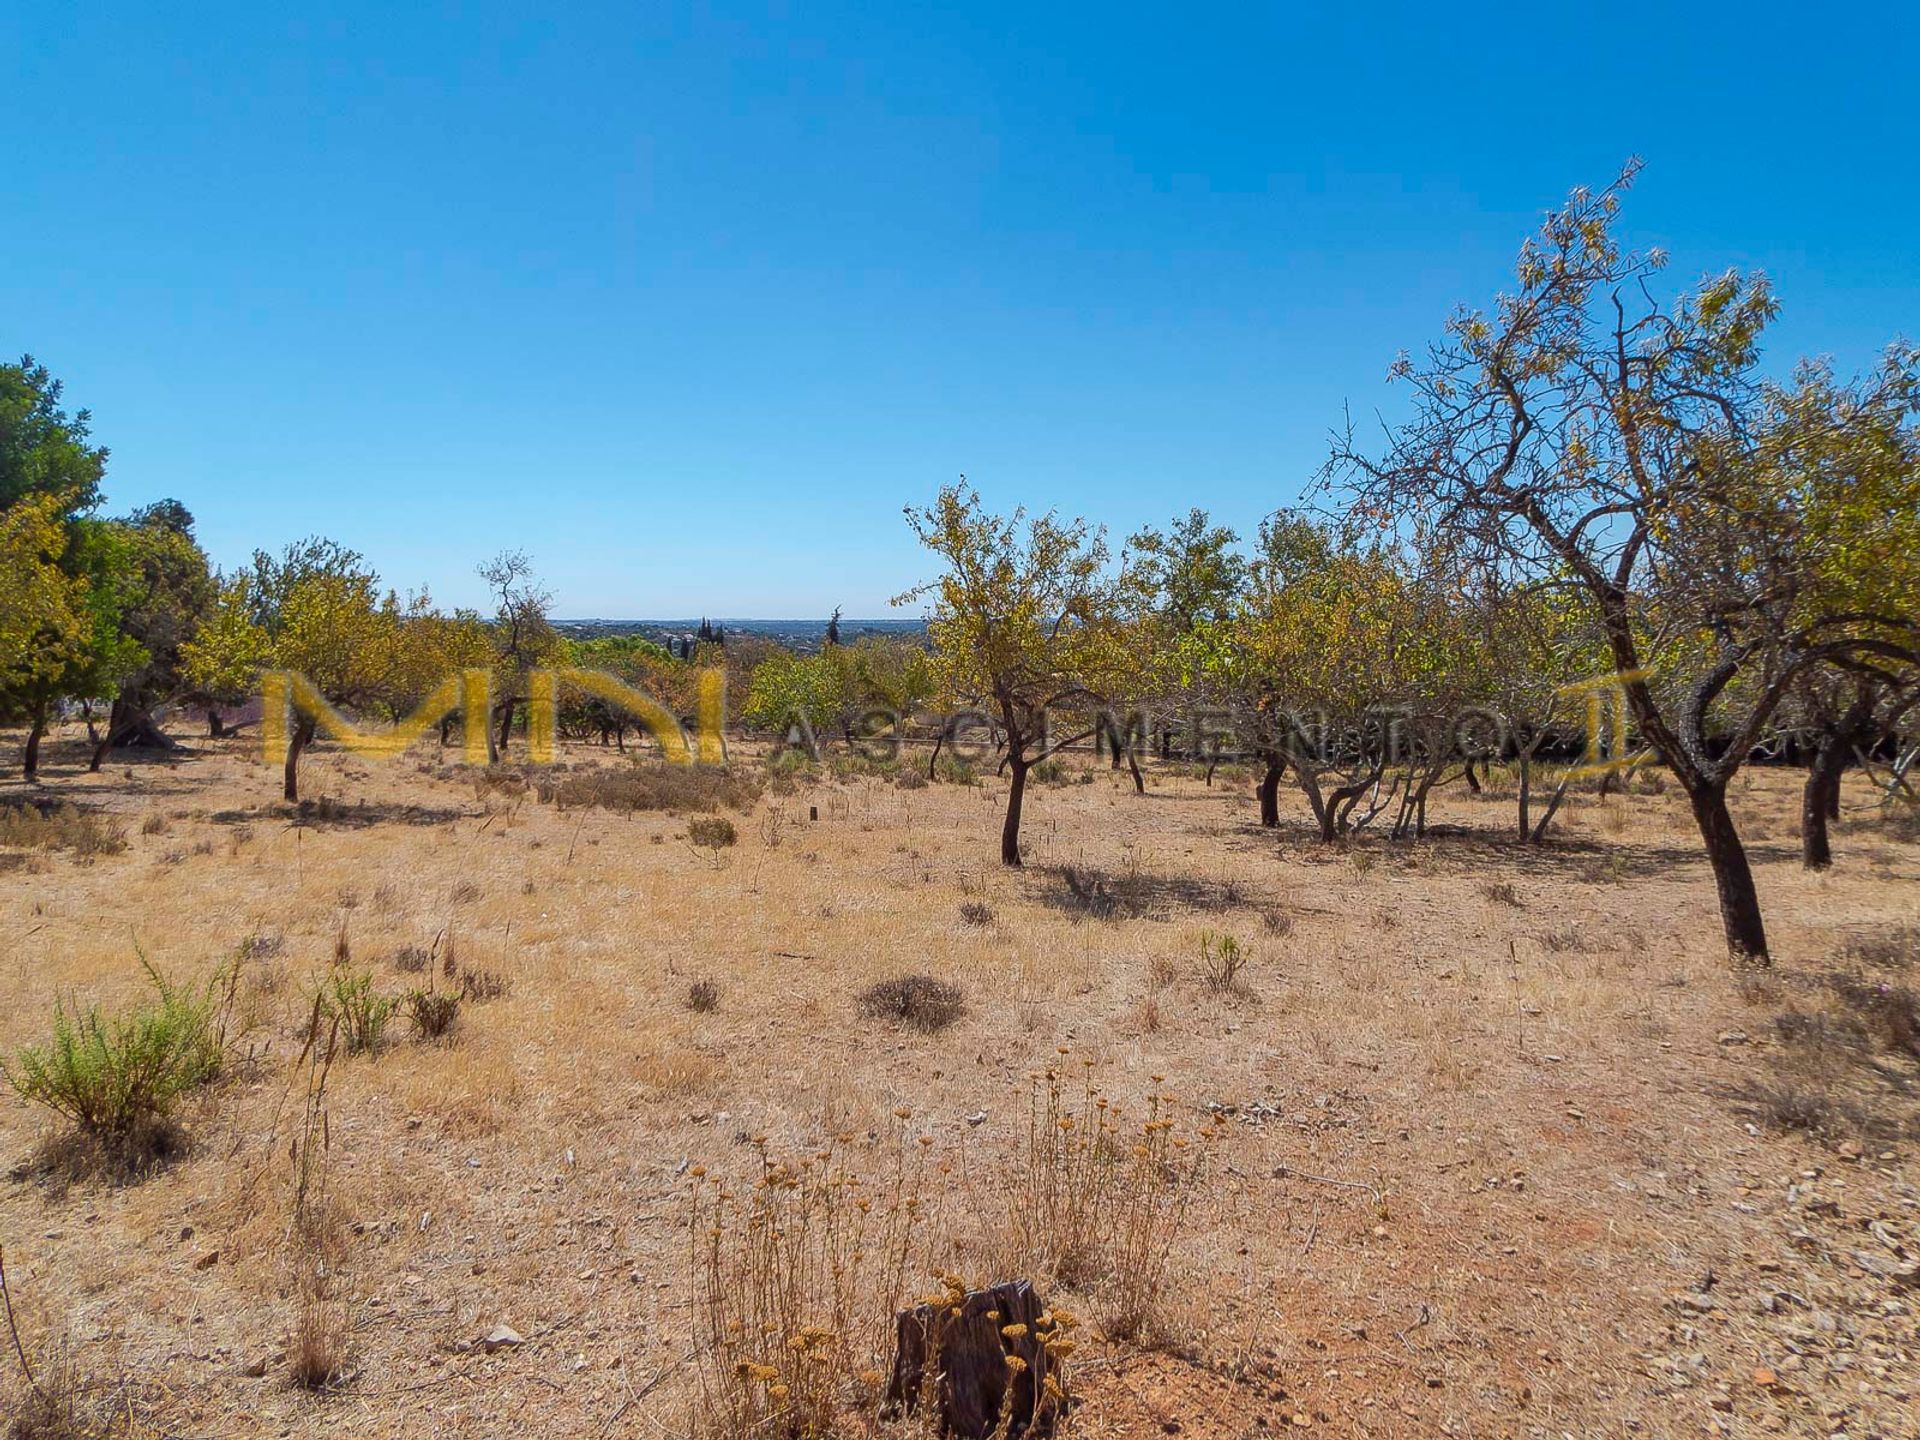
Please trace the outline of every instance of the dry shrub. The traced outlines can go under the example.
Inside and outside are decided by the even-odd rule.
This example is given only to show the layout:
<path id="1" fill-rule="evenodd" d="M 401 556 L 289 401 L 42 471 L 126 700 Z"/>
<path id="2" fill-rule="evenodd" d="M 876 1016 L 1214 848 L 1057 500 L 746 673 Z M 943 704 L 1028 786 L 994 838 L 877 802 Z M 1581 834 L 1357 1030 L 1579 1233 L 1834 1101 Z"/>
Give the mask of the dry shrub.
<path id="1" fill-rule="evenodd" d="M 286 1360 L 291 1380 L 302 1387 L 317 1390 L 332 1386 L 343 1378 L 349 1360 L 350 1326 L 343 1265 L 349 1250 L 348 1227 L 333 1190 L 333 1149 L 328 1096 L 332 1066 L 348 1038 L 342 1018 L 316 998 L 310 1015 L 306 1043 L 294 1068 L 304 1084 L 298 1131 L 288 1151 L 291 1161 L 286 1193 L 289 1212 L 283 1248 L 292 1294 L 293 1312 Z"/>
<path id="2" fill-rule="evenodd" d="M 461 999 L 476 1004 L 482 1004 L 505 998 L 511 994 L 513 985 L 511 977 L 502 973 L 478 967 L 460 966 L 455 972 L 459 979 Z"/>
<path id="3" fill-rule="evenodd" d="M 416 1037 L 426 1041 L 439 1041 L 449 1037 L 458 1019 L 461 1001 L 458 995 L 427 990 L 416 989 L 409 993 L 405 1001 L 406 1011 Z"/>
<path id="4" fill-rule="evenodd" d="M 6 1440 L 131 1440 L 135 1434 L 131 1388 L 125 1379 L 102 1380 L 83 1369 L 71 1345 L 63 1342 L 44 1349 L 33 1361 L 31 1382 L 23 1376 L 18 1385 L 0 1388 L 0 1402 L 8 1416 Z"/>
<path id="5" fill-rule="evenodd" d="M 165 815 L 157 812 L 148 815 L 143 821 L 141 827 L 141 835 L 146 836 L 157 836 L 165 834 L 168 829 L 168 822 Z"/>
<path id="6" fill-rule="evenodd" d="M 993 921 L 994 913 L 989 905 L 981 901 L 966 901 L 959 908 L 959 916 L 965 924 L 975 927 L 985 927 Z"/>
<path id="7" fill-rule="evenodd" d="M 695 818 L 688 823 L 688 840 L 695 847 L 717 851 L 737 844 L 738 836 L 736 828 L 730 819 L 715 816 Z"/>
<path id="8" fill-rule="evenodd" d="M 861 992 L 859 1010 L 865 1016 L 897 1021 L 928 1033 L 938 1032 L 958 1020 L 967 1010 L 963 993 L 957 986 L 923 974 L 908 974 L 877 982 Z"/>
<path id="9" fill-rule="evenodd" d="M 899 788 L 905 790 L 915 790 L 926 788 L 930 783 L 926 775 L 915 766 L 902 766 L 894 777 L 894 784 Z"/>
<path id="10" fill-rule="evenodd" d="M 256 960 L 267 960 L 281 955 L 285 949 L 285 939 L 276 933 L 258 933 L 250 936 L 242 942 L 240 949 L 241 956 L 245 959 Z"/>
<path id="11" fill-rule="evenodd" d="M 1277 938 L 1284 938 L 1292 932 L 1294 925 L 1293 916 L 1284 910 L 1268 909 L 1262 912 L 1262 924 L 1268 934 Z"/>
<path id="12" fill-rule="evenodd" d="M 1920 999 L 1910 987 L 1862 979 L 1854 976 L 1833 977 L 1830 983 L 1836 999 L 1857 1022 L 1868 1040 L 1882 1050 L 1920 1059 Z"/>
<path id="13" fill-rule="evenodd" d="M 1541 946 L 1551 953 L 1560 954 L 1576 951 L 1582 948 L 1585 938 L 1582 931 L 1577 927 L 1567 927 L 1562 929 L 1542 933 L 1537 937 Z"/>
<path id="14" fill-rule="evenodd" d="M 739 1186 L 694 1166 L 688 1229 L 692 1242 L 701 1430 L 718 1440 L 779 1436 L 789 1440 L 819 1440 L 851 1432 L 857 1418 L 877 1411 L 886 1379 L 896 1314 L 908 1301 L 910 1278 L 931 1268 L 925 1248 L 933 1229 L 922 1195 L 927 1151 L 902 1132 L 884 1183 L 871 1187 L 855 1169 L 854 1135 L 843 1134 L 804 1158 L 784 1162 L 768 1156 L 764 1137 L 753 1137 L 759 1152 L 759 1172 Z"/>
<path id="15" fill-rule="evenodd" d="M 417 945 L 408 945 L 403 947 L 394 954 L 391 962 L 394 968 L 402 973 L 415 974 L 422 973 L 428 970 L 432 963 L 431 953 L 426 949 Z"/>
<path id="16" fill-rule="evenodd" d="M 1483 883 L 1480 887 L 1481 896 L 1493 903 L 1519 908 L 1522 902 L 1514 885 L 1507 881 Z"/>
<path id="17" fill-rule="evenodd" d="M 1201 1145 L 1174 1133 L 1174 1122 L 1165 1116 L 1171 1098 L 1158 1090 L 1164 1077 L 1154 1076 L 1144 1118 L 1130 1121 L 1096 1086 L 1092 1061 L 1082 1062 L 1083 1078 L 1077 1089 L 1064 1078 L 1065 1048 L 1060 1062 L 1033 1078 L 1025 1133 L 1011 1171 L 1006 1225 L 1014 1272 L 1044 1276 L 1073 1289 L 1095 1293 L 1103 1304 L 1102 1326 L 1112 1339 L 1137 1339 L 1154 1329 L 1171 1251 L 1202 1178 L 1211 1125 L 1198 1132 Z"/>
<path id="18" fill-rule="evenodd" d="M 635 1062 L 634 1072 L 637 1080 L 658 1098 L 687 1098 L 710 1092 L 725 1078 L 725 1068 L 720 1062 L 698 1051 L 676 1046 L 642 1055 Z"/>
<path id="19" fill-rule="evenodd" d="M 1903 925 L 1875 931 L 1850 941 L 1839 951 L 1841 959 L 1863 967 L 1888 970 L 1905 970 L 1920 962 L 1920 925 Z"/>
<path id="20" fill-rule="evenodd" d="M 694 982 L 688 987 L 685 998 L 686 1008 L 697 1013 L 712 1013 L 720 1007 L 720 991 L 717 983 L 710 979 L 702 979 Z"/>
<path id="21" fill-rule="evenodd" d="M 68 803 L 46 803 L 29 801 L 0 803 L 0 847 L 66 851 L 85 861 L 97 856 L 121 853 L 128 847 L 124 830 L 112 821 Z"/>
<path id="22" fill-rule="evenodd" d="M 1155 954 L 1148 959 L 1148 982 L 1151 991 L 1156 992 L 1169 988 L 1181 977 L 1181 968 L 1179 962 L 1169 955 Z"/>
<path id="23" fill-rule="evenodd" d="M 544 795 L 560 809 L 599 808 L 625 814 L 646 811 L 678 813 L 712 812 L 724 808 L 745 812 L 757 801 L 763 788 L 758 778 L 721 766 L 659 762 L 637 762 L 626 768 L 588 771 L 559 778 Z"/>
<path id="24" fill-rule="evenodd" d="M 326 1293 L 324 1285 L 314 1284 L 302 1288 L 298 1294 L 287 1356 L 288 1375 L 298 1387 L 320 1391 L 336 1383 L 345 1373 L 349 1356 L 349 1316 L 346 1304 Z"/>

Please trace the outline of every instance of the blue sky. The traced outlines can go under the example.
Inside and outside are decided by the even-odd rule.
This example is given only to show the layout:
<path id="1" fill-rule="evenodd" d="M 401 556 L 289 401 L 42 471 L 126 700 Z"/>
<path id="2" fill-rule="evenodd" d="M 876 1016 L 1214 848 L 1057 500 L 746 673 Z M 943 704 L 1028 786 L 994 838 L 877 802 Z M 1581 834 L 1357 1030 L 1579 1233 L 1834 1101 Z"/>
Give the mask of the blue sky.
<path id="1" fill-rule="evenodd" d="M 220 563 L 316 530 L 361 548 L 391 582 L 474 603 L 473 564 L 504 545 L 530 550 L 567 616 L 871 614 L 928 571 L 899 514 L 963 471 L 995 505 L 1056 506 L 1126 530 L 1200 504 L 1242 528 L 1297 494 L 1342 407 L 1391 406 L 1388 361 L 1432 336 L 1454 302 L 1490 298 L 1537 215 L 1577 183 L 1603 184 L 1631 152 L 1649 162 L 1624 217 L 1630 240 L 1671 249 L 1675 283 L 1733 264 L 1766 269 L 1786 302 L 1771 354 L 1827 353 L 1849 371 L 1920 322 L 1919 9 L 1910 5 L 1724 7 L 1720 15 L 1553 9 L 1015 6 L 302 5 L 5 6 L 0 49 L 12 123 L 0 203 L 0 353 L 30 351 L 60 374 L 111 450 L 110 507 L 177 495 Z"/>

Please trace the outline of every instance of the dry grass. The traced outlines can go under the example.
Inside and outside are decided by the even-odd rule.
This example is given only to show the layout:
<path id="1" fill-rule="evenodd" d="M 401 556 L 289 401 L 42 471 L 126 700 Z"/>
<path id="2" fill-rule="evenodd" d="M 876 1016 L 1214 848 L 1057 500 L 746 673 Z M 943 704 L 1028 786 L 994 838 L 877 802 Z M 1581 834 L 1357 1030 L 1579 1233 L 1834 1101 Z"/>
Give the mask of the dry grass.
<path id="1" fill-rule="evenodd" d="M 643 1409 L 671 1425 L 700 1391 L 683 1359 L 696 1334 L 681 1163 L 701 1159 L 746 1201 L 762 1156 L 836 1155 L 877 1209 L 903 1153 L 928 1216 L 901 1295 L 924 1299 L 940 1274 L 1045 1280 L 1047 1299 L 1088 1315 L 1088 1348 L 1133 1330 L 1250 1381 L 1207 1398 L 1144 1392 L 1200 1440 L 1306 1417 L 1318 1433 L 1495 1433 L 1528 1419 L 1559 1433 L 1699 1433 L 1720 1380 L 1754 1429 L 1778 1409 L 1788 1434 L 1836 1404 L 1852 1433 L 1900 1433 L 1907 1407 L 1866 1364 L 1899 1325 L 1821 1258 L 1867 1244 L 1786 1203 L 1774 1177 L 1843 1173 L 1847 1214 L 1903 1214 L 1912 1104 L 1875 1070 L 1910 1078 L 1916 1063 L 1877 1038 L 1800 1045 L 1770 1023 L 1788 1006 L 1879 1036 L 1827 976 L 1906 986 L 1897 945 L 1835 960 L 1848 938 L 1876 943 L 1920 922 L 1912 896 L 1920 852 L 1880 828 L 1838 831 L 1834 872 L 1805 876 L 1790 846 L 1798 776 L 1763 772 L 1735 805 L 1780 837 L 1754 848 L 1780 966 L 1771 993 L 1746 1000 L 1721 956 L 1711 886 L 1675 794 L 1615 796 L 1630 824 L 1611 834 L 1585 796 L 1547 846 L 1514 845 L 1511 809 L 1452 790 L 1434 799 L 1430 840 L 1320 846 L 1291 794 L 1278 832 L 1257 827 L 1250 785 L 1147 765 L 1148 791 L 1070 756 L 1075 782 L 1030 790 L 1024 873 L 994 863 L 1003 777 L 906 789 L 924 748 L 887 776 L 804 766 L 742 813 L 724 866 L 688 855 L 685 816 L 476 792 L 470 771 L 367 763 L 323 744 L 304 776 L 336 823 L 293 823 L 245 741 L 208 743 L 184 764 L 90 777 L 54 746 L 45 788 L 125 833 L 127 850 L 8 879 L 0 898 L 10 988 L 0 1047 L 39 1041 L 58 998 L 122 1011 L 141 993 L 129 932 L 167 973 L 203 979 L 248 936 L 262 937 L 241 967 L 236 1082 L 182 1110 L 195 1156 L 132 1190 L 0 1185 L 0 1230 L 84 1365 L 150 1378 L 154 1425 L 169 1434 L 286 1433 L 301 1440 L 356 1427 L 422 1440 L 521 1414 L 528 1435 L 619 1432 Z M 301 1316 L 313 1252 L 289 1248 L 289 1150 L 302 1108 L 286 1077 L 306 1038 L 312 981 L 330 970 L 345 913 L 353 965 L 388 997 L 419 987 L 423 947 L 447 995 L 498 979 L 484 1008 L 461 1008 L 457 1045 L 392 1045 L 335 1065 L 325 1100 L 338 1280 Z M 1151 1102 L 1211 1161 L 1205 1185 L 1143 1184 L 1145 1227 L 1119 1218 L 1125 1180 L 1109 1182 L 1104 1245 L 1019 1244 L 1013 1213 L 1030 1194 L 1074 1215 L 1072 1162 L 1035 1160 L 1027 1075 L 1061 1064 L 1069 1115 L 1085 1103 L 1079 1057 L 1094 1058 L 1116 1132 L 1090 1154 L 1125 1177 Z M 1758 1362 L 1777 1363 L 1800 1308 L 1759 1306 L 1784 1289 L 1838 1318 L 1861 1365 L 1844 1377 L 1809 1362 L 1791 1402 L 1739 1388 Z M 1842 1053 L 1814 1132 L 1779 1129 L 1738 1097 L 1788 1059 Z M 853 996 L 910 970 L 962 990 L 967 1008 L 937 1033 L 859 1015 Z M 1122 1420 L 1122 1350 L 1075 1375 L 1093 1433 L 1150 1440 L 1158 1425 Z M 1262 1004 L 1220 1004 L 1197 972 L 1201 931 L 1238 938 Z M 1711 1264 L 1724 1318 L 1670 1340 L 1646 1299 L 1694 1284 Z M 0 1108 L 6 1159 L 29 1155 L 44 1121 L 15 1103 Z M 555 782 L 641 768 L 573 746 Z M 316 1335 L 321 1398 L 291 1385 L 298 1334 Z M 1114 1246 L 1182 1205 L 1173 1249 Z M 504 1321 L 530 1341 L 490 1356 L 471 1342 Z M 891 1296 L 876 1283 L 856 1326 L 880 1327 Z M 691 1013 L 689 986 L 706 980 L 725 1003 Z M 1146 1277 L 1147 1305 L 1129 1302 L 1125 1274 Z M 1524 909 L 1481 892 L 1508 883 Z M 1693 1383 L 1666 1380 L 1671 1351 Z"/>
<path id="2" fill-rule="evenodd" d="M 0 848 L 64 851 L 83 861 L 121 853 L 128 847 L 124 828 L 109 818 L 70 803 L 8 800 L 0 802 Z"/>

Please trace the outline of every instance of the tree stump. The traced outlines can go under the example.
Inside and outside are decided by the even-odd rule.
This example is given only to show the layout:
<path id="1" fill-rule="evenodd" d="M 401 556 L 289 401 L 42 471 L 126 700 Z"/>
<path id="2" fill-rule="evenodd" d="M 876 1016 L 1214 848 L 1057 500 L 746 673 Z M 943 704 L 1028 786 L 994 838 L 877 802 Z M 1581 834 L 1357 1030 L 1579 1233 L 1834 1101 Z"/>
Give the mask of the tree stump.
<path id="1" fill-rule="evenodd" d="M 1067 1406 L 1062 1365 L 1047 1351 L 1040 1321 L 1046 1307 L 1024 1279 L 966 1293 L 952 1304 L 924 1304 L 899 1313 L 896 1320 L 896 1353 L 883 1414 L 914 1413 L 924 1398 L 939 1405 L 939 1433 L 978 1440 L 996 1432 L 1004 1420 L 1006 1437 L 1048 1437 Z"/>

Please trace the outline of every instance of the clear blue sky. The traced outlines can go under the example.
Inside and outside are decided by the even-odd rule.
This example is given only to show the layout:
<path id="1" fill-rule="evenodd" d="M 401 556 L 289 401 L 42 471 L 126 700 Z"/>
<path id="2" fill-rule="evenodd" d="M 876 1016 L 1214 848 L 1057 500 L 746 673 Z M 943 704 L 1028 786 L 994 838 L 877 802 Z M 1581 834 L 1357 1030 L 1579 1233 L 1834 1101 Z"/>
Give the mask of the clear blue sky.
<path id="1" fill-rule="evenodd" d="M 1920 331 L 1920 19 L 1913 4 L 1796 6 L 1763 1 L 1710 15 L 1597 7 L 1192 7 L 483 5 L 7 5 L 0 16 L 9 134 L 0 185 L 0 353 L 30 351 L 62 375 L 110 448 L 113 509 L 172 494 L 190 505 L 218 562 L 316 530 L 360 547 L 392 582 L 471 603 L 473 563 L 504 545 L 531 551 L 567 616 L 883 614 L 887 597 L 926 574 L 898 512 L 962 471 L 997 505 L 1059 506 L 1128 529 L 1199 503 L 1243 528 L 1296 494 L 1342 405 L 1389 405 L 1388 361 L 1432 336 L 1455 300 L 1489 298 L 1538 215 L 1577 183 L 1604 183 L 1631 152 L 1649 161 L 1625 215 L 1631 240 L 1672 250 L 1676 282 L 1734 263 L 1765 268 L 1787 304 L 1773 356 L 1819 351 L 1859 369 L 1896 333 Z"/>

